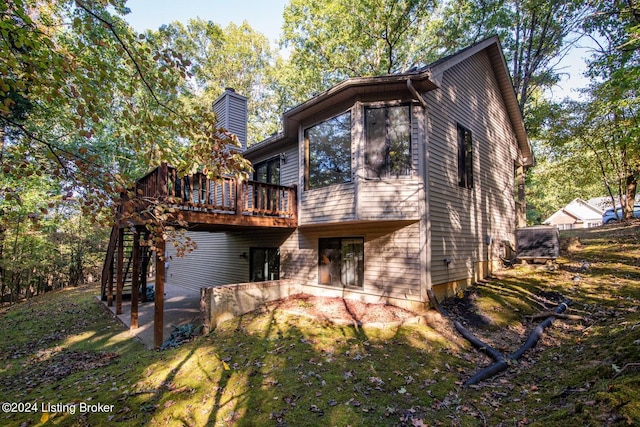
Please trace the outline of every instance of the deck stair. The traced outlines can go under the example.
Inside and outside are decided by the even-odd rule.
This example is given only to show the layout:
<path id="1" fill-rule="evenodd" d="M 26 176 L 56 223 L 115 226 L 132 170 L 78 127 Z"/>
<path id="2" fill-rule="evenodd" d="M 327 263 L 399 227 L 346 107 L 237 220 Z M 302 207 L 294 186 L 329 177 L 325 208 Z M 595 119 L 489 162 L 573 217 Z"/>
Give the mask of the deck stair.
<path id="1" fill-rule="evenodd" d="M 112 295 L 115 295 L 117 251 L 119 235 L 118 226 L 114 226 L 111 233 L 103 268 L 101 288 L 101 297 L 104 301 L 108 300 L 110 282 L 112 284 Z M 124 299 L 131 298 L 131 287 L 133 279 L 133 270 L 132 266 L 133 254 L 133 230 L 124 227 L 123 232 L 124 265 L 123 276 L 123 290 L 122 295 Z M 140 246 L 140 258 L 142 266 L 140 276 L 140 295 L 142 300 L 144 300 L 147 274 L 149 265 L 151 261 L 152 252 L 148 246 Z M 144 229 L 141 236 L 142 239 L 146 239 L 149 233 Z"/>

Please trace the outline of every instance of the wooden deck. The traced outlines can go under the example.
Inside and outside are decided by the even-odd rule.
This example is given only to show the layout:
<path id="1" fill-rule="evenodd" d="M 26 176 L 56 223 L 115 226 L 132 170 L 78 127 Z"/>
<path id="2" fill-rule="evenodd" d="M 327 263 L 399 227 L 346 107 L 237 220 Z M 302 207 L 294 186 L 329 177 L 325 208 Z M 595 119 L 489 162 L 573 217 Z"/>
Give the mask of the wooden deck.
<path id="1" fill-rule="evenodd" d="M 186 222 L 191 230 L 212 230 L 230 227 L 266 227 L 293 228 L 297 227 L 297 188 L 254 181 L 241 181 L 232 177 L 222 177 L 214 180 L 201 173 L 180 178 L 175 168 L 163 164 L 137 181 L 135 187 L 135 197 L 124 196 L 120 214 L 129 221 L 138 213 L 143 216 L 146 209 L 157 203 L 161 203 L 171 208 L 178 208 L 174 219 Z"/>
<path id="2" fill-rule="evenodd" d="M 130 276 L 131 283 L 131 313 L 130 330 L 138 329 L 138 301 L 144 300 L 149 253 L 140 241 L 145 229 L 144 225 L 157 207 L 162 214 L 167 214 L 166 223 L 195 230 L 210 231 L 223 231 L 242 227 L 248 230 L 259 228 L 297 228 L 297 188 L 253 181 L 244 181 L 229 177 L 212 179 L 201 173 L 189 176 L 179 177 L 175 168 L 162 164 L 137 181 L 133 190 L 124 194 L 118 209 L 118 220 L 112 230 L 102 274 L 102 294 L 110 308 L 115 302 L 115 314 L 122 315 L 122 302 L 125 284 Z M 156 244 L 155 255 L 154 344 L 157 349 L 163 343 L 165 265 L 163 257 L 165 250 L 165 241 L 161 239 Z"/>

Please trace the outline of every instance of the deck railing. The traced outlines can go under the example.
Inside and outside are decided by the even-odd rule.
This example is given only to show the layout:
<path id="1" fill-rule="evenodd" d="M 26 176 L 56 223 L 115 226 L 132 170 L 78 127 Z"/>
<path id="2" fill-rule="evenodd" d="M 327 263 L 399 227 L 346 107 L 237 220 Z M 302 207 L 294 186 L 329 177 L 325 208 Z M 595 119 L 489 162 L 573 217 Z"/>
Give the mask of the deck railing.
<path id="1" fill-rule="evenodd" d="M 176 168 L 163 164 L 136 181 L 134 198 L 129 197 L 125 204 L 130 206 L 124 209 L 129 212 L 139 210 L 141 206 L 147 205 L 146 201 L 156 200 L 165 201 L 171 206 L 184 210 L 241 215 L 249 215 L 272 216 L 286 218 L 295 218 L 297 207 L 296 197 L 297 193 L 296 188 L 254 181 L 245 181 L 232 177 L 222 177 L 215 179 L 211 179 L 202 173 L 187 176 L 179 177 Z"/>

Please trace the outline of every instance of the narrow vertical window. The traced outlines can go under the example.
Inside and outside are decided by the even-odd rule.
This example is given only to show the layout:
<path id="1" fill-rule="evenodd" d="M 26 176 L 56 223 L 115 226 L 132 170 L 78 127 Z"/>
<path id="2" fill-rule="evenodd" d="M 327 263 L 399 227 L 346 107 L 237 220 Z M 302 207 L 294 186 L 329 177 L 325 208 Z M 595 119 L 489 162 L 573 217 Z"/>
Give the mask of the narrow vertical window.
<path id="1" fill-rule="evenodd" d="M 472 134 L 470 130 L 458 124 L 457 129 L 458 159 L 458 186 L 470 189 L 473 188 L 473 151 Z"/>
<path id="2" fill-rule="evenodd" d="M 253 190 L 254 194 L 253 207 L 257 209 L 272 211 L 280 206 L 281 202 L 280 197 L 280 192 L 276 189 L 270 186 L 263 186 L 253 184 Z M 254 166 L 254 181 L 270 184 L 280 184 L 280 156 L 276 156 L 265 161 L 258 163 Z"/>
<path id="3" fill-rule="evenodd" d="M 365 152 L 365 164 L 367 178 L 376 178 L 405 175 L 409 175 L 411 171 L 411 134 L 410 109 L 409 105 L 377 108 L 365 108 L 366 145 Z"/>

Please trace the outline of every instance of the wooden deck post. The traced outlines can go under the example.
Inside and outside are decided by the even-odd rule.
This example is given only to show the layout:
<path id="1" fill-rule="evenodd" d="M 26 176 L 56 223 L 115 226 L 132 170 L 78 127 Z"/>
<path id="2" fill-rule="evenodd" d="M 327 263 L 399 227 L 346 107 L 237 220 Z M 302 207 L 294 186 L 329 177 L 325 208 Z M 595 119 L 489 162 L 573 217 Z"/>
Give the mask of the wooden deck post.
<path id="1" fill-rule="evenodd" d="M 117 273 L 116 296 L 116 315 L 122 314 L 122 296 L 124 284 L 123 272 L 124 264 L 124 229 L 121 227 L 118 231 L 118 235 L 117 258 L 116 263 Z"/>
<path id="2" fill-rule="evenodd" d="M 242 216 L 244 207 L 243 196 L 243 183 L 241 179 L 237 178 L 235 180 L 236 184 L 235 189 L 235 214 L 238 216 Z"/>
<path id="3" fill-rule="evenodd" d="M 107 274 L 108 274 L 107 281 L 107 304 L 108 308 L 113 306 L 113 301 L 114 279 L 114 261 L 113 256 L 111 259 L 109 268 Z"/>
<path id="4" fill-rule="evenodd" d="M 289 200 L 289 205 L 288 209 L 291 216 L 291 219 L 295 220 L 297 223 L 298 215 L 298 189 L 297 185 L 293 185 L 292 189 L 288 191 L 290 196 L 291 196 Z"/>
<path id="5" fill-rule="evenodd" d="M 132 280 L 131 307 L 131 313 L 130 330 L 137 329 L 138 327 L 138 312 L 140 276 L 140 239 L 139 230 L 135 227 L 133 236 L 132 259 L 133 263 Z"/>
<path id="6" fill-rule="evenodd" d="M 150 255 L 148 253 L 148 247 L 145 248 L 146 255 L 142 258 L 141 263 L 141 272 L 140 274 L 141 286 L 140 286 L 142 294 L 139 299 L 143 302 L 147 301 L 146 297 L 147 293 L 147 281 L 148 267 L 150 259 Z"/>
<path id="7" fill-rule="evenodd" d="M 164 310 L 164 296 L 165 274 L 165 242 L 163 239 L 156 244 L 156 269 L 155 288 L 154 311 L 154 346 L 156 349 L 160 348 L 163 342 Z"/>
<path id="8" fill-rule="evenodd" d="M 107 306 L 109 307 L 113 306 L 113 298 L 115 271 L 114 272 L 115 262 L 115 254 L 117 245 L 118 231 L 118 226 L 114 225 L 112 228 L 105 258 L 102 275 L 102 292 L 106 292 L 107 302 Z M 103 293 L 102 297 L 104 297 Z"/>

